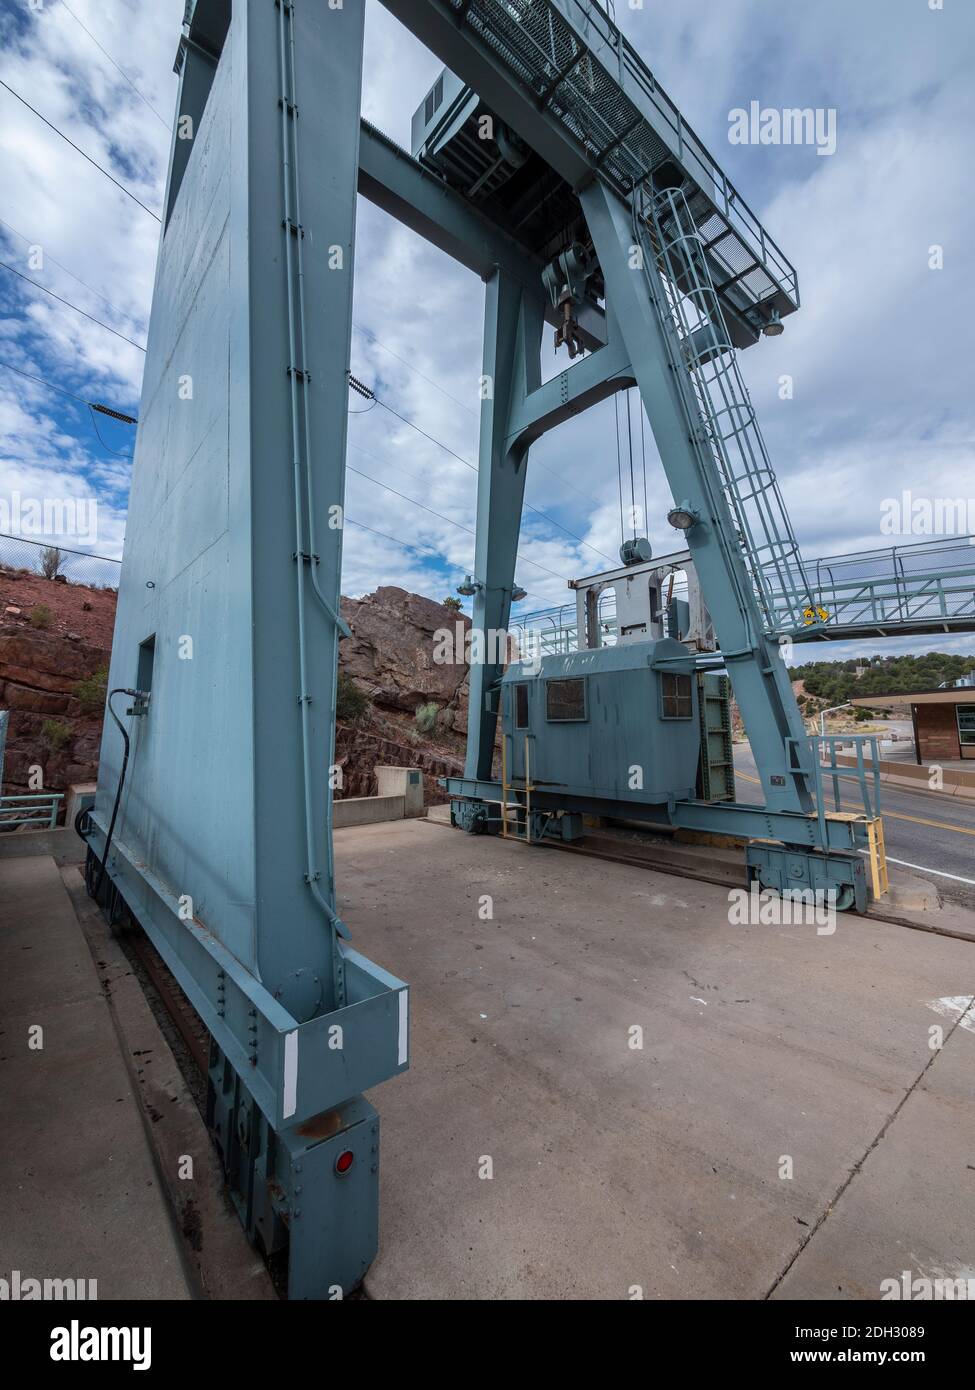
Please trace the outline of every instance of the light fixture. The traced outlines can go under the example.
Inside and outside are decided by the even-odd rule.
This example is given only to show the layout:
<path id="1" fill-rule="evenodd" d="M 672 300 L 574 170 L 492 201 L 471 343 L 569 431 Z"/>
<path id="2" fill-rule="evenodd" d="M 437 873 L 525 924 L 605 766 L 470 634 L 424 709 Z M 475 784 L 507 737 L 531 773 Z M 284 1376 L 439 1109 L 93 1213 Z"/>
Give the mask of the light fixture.
<path id="1" fill-rule="evenodd" d="M 699 522 L 700 517 L 689 501 L 683 501 L 668 512 L 667 519 L 672 527 L 683 532 L 688 532 Z"/>
<path id="2" fill-rule="evenodd" d="M 514 603 L 522 600 L 528 596 L 526 591 L 519 585 L 515 583 L 511 593 L 511 598 Z"/>
<path id="3" fill-rule="evenodd" d="M 480 583 L 471 576 L 467 574 L 462 584 L 457 586 L 457 592 L 463 596 L 468 597 L 475 595 L 481 587 Z"/>
<path id="4" fill-rule="evenodd" d="M 784 325 L 783 325 L 778 311 L 773 309 L 769 320 L 764 326 L 762 331 L 765 336 L 773 337 L 781 335 L 784 331 Z"/>

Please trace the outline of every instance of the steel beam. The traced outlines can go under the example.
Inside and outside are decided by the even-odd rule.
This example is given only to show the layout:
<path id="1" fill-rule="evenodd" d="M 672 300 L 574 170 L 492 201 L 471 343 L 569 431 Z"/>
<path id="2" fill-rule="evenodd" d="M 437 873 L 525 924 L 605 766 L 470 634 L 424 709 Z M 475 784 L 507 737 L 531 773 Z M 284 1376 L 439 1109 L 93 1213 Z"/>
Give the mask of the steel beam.
<path id="1" fill-rule="evenodd" d="M 557 375 L 514 403 L 509 428 L 509 442 L 519 441 L 524 445 L 530 444 L 546 432 L 619 391 L 635 384 L 628 351 L 611 317 L 607 316 L 607 345 Z"/>
<path id="2" fill-rule="evenodd" d="M 503 663 L 489 658 L 499 653 L 488 651 L 490 635 L 508 631 L 524 493 L 528 444 L 517 439 L 509 443 L 511 417 L 519 402 L 540 386 L 540 346 L 545 300 L 540 283 L 532 290 L 499 268 L 488 282 L 486 294 L 478 479 L 475 572 L 478 585 L 473 604 L 473 629 L 485 635 L 484 661 L 471 664 L 467 748 L 465 766 L 468 776 L 491 776 L 497 718 L 496 685 L 502 675 Z"/>
<path id="3" fill-rule="evenodd" d="M 498 269 L 532 292 L 540 285 L 544 262 L 479 211 L 460 194 L 414 159 L 409 153 L 364 120 L 360 129 L 358 190 L 361 195 L 487 282 Z M 605 315 L 598 305 L 586 302 L 579 306 L 577 316 L 584 345 L 593 352 L 606 341 Z M 555 328 L 561 321 L 561 313 L 546 299 L 545 318 Z"/>
<path id="4" fill-rule="evenodd" d="M 852 853 L 866 842 L 866 831 L 858 832 L 858 821 L 826 818 L 826 843 L 822 841 L 817 814 L 779 811 L 761 806 L 727 802 L 677 801 L 672 806 L 564 795 L 555 790 L 535 788 L 531 794 L 532 809 L 572 811 L 618 819 L 641 820 L 648 824 L 675 826 L 697 832 L 721 834 L 743 839 L 766 839 L 810 849 Z M 465 777 L 441 779 L 441 784 L 452 798 L 498 803 L 502 800 L 501 784 L 491 778 Z"/>
<path id="5" fill-rule="evenodd" d="M 804 778 L 787 764 L 785 739 L 804 737 L 804 728 L 776 642 L 765 635 L 761 616 L 735 532 L 735 527 L 715 464 L 689 432 L 688 417 L 696 412 L 689 383 L 671 368 L 664 331 L 665 296 L 656 265 L 633 268 L 634 235 L 629 207 L 602 183 L 592 183 L 580 196 L 606 284 L 607 301 L 627 348 L 653 434 L 675 502 L 689 501 L 702 520 L 687 533 L 687 541 L 762 777 L 770 810 L 807 812 L 812 804 Z M 658 284 L 656 298 L 651 295 L 650 282 Z"/>

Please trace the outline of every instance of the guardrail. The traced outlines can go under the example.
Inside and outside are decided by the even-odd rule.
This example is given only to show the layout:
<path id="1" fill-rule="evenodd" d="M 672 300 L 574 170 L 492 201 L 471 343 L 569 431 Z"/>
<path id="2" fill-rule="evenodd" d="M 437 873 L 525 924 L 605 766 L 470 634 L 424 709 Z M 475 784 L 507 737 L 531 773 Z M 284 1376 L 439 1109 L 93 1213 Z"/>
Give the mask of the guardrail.
<path id="1" fill-rule="evenodd" d="M 22 827 L 41 829 L 52 829 L 56 827 L 60 805 L 64 799 L 64 795 L 60 793 L 40 793 L 42 794 L 10 795 L 0 797 L 0 831 L 16 829 Z"/>

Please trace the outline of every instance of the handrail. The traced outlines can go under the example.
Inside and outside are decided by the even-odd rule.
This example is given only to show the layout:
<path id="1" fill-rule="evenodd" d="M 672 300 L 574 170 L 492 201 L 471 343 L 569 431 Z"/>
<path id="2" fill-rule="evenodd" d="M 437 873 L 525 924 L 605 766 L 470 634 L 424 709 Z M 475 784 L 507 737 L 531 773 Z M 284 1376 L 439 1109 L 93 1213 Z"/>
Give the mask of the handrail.
<path id="1" fill-rule="evenodd" d="M 48 829 L 56 828 L 59 805 L 64 799 L 64 793 L 38 793 L 36 794 L 13 794 L 0 796 L 0 829 L 7 829 L 19 826 L 37 826 Z M 20 816 L 9 814 L 18 810 L 23 804 L 28 813 Z M 32 813 L 36 808 L 37 814 Z"/>

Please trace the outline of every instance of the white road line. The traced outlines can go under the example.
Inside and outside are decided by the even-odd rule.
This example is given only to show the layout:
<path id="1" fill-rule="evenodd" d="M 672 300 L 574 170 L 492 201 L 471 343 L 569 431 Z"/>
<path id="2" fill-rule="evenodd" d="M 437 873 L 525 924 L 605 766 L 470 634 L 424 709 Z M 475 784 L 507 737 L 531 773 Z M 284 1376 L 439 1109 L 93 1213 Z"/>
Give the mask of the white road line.
<path id="1" fill-rule="evenodd" d="M 975 886 L 975 879 L 971 879 L 922 866 L 895 859 L 886 855 L 887 862 L 945 878 L 970 885 Z M 860 849 L 861 854 L 868 855 L 869 851 Z"/>

